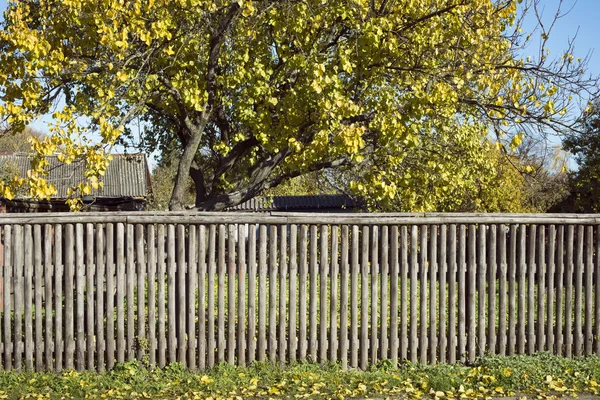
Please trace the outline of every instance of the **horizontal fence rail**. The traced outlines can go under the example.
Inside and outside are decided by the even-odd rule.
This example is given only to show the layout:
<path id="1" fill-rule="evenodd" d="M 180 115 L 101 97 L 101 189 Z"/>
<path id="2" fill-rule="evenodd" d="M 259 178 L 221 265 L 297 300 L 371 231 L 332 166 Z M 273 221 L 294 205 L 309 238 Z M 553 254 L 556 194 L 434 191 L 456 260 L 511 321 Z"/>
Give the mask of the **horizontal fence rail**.
<path id="1" fill-rule="evenodd" d="M 366 368 L 382 359 L 428 363 L 470 361 L 483 354 L 529 354 L 544 351 L 564 356 L 600 355 L 600 238 L 600 215 L 438 214 L 162 213 L 33 214 L 0 217 L 0 368 L 7 370 L 109 370 L 118 362 L 138 360 L 155 367 L 178 361 L 190 369 L 205 369 L 223 361 L 245 365 L 257 360 L 285 363 L 290 361 L 339 362 L 345 368 Z"/>

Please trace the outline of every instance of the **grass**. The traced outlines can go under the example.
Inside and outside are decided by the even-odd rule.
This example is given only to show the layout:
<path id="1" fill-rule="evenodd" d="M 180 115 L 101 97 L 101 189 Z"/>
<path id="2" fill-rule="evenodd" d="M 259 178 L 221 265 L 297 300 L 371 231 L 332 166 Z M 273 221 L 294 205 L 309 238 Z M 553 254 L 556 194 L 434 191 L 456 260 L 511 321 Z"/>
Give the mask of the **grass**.
<path id="1" fill-rule="evenodd" d="M 101 373 L 67 371 L 63 373 L 0 372 L 0 398 L 17 399 L 26 398 L 49 399 L 103 399 L 107 398 L 182 399 L 295 398 L 309 398 L 313 399 L 365 397 L 454 398 L 480 398 L 518 395 L 535 396 L 590 394 L 600 394 L 600 388 L 595 380 L 600 376 L 600 359 L 595 357 L 566 359 L 546 354 L 533 356 L 516 356 L 510 357 L 488 356 L 477 359 L 473 365 L 444 365 L 427 366 L 405 363 L 395 367 L 387 359 L 365 372 L 353 370 L 344 371 L 336 364 L 322 366 L 304 363 L 284 367 L 266 363 L 255 363 L 245 368 L 223 364 L 202 373 L 187 372 L 180 364 L 171 364 L 163 369 L 148 370 L 135 362 L 119 364 L 112 371 Z"/>

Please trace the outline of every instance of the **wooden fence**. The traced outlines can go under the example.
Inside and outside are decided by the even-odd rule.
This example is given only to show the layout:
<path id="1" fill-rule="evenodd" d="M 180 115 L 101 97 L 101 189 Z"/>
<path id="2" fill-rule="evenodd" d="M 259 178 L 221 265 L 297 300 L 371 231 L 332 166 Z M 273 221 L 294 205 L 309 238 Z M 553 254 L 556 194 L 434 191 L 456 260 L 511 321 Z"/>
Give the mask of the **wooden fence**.
<path id="1" fill-rule="evenodd" d="M 343 367 L 365 368 L 381 359 L 404 360 L 426 363 L 467 361 L 485 353 L 524 354 L 545 351 L 566 356 L 600 354 L 600 287 L 600 216 L 596 215 L 354 214 L 286 214 L 198 213 L 67 214 L 7 215 L 0 217 L 2 257 L 0 265 L 4 307 L 0 317 L 0 368 L 7 369 L 63 370 L 72 368 L 103 371 L 125 360 L 140 360 L 159 367 L 177 361 L 193 369 L 204 369 L 224 361 L 245 365 L 255 360 L 282 362 L 305 359 L 317 362 L 340 362 Z"/>

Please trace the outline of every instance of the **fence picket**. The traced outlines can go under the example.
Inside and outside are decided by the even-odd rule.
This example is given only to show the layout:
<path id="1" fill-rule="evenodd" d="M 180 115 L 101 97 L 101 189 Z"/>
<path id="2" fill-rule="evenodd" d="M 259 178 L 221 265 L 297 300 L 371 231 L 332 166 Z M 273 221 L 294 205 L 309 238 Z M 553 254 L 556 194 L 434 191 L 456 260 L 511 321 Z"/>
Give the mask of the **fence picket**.
<path id="1" fill-rule="evenodd" d="M 45 355 L 45 367 L 46 371 L 50 371 L 54 370 L 54 363 L 56 347 L 56 343 L 52 335 L 53 329 L 53 286 L 52 281 L 58 267 L 52 265 L 52 245 L 54 241 L 52 240 L 53 228 L 51 224 L 44 224 L 44 260 L 43 269 L 45 293 L 44 303 L 45 321 L 44 353 Z"/>
<path id="2" fill-rule="evenodd" d="M 165 301 L 166 297 L 165 286 L 166 267 L 165 260 L 165 224 L 158 224 L 157 229 L 157 269 L 158 273 L 157 280 L 158 320 L 158 364 L 161 369 L 166 365 L 166 337 L 165 314 Z"/>
<path id="3" fill-rule="evenodd" d="M 286 362 L 286 352 L 288 347 L 287 338 L 287 327 L 286 323 L 287 317 L 287 276 L 288 272 L 287 253 L 287 225 L 280 225 L 279 228 L 280 232 L 279 237 L 279 292 L 278 300 L 279 304 L 278 322 L 279 326 L 278 350 L 279 362 L 282 364 Z M 322 287 L 327 285 L 322 283 Z M 326 244 L 324 248 L 328 248 Z"/>
<path id="4" fill-rule="evenodd" d="M 233 364 L 235 361 L 235 352 L 236 348 L 235 335 L 236 302 L 235 301 L 236 297 L 235 293 L 236 283 L 236 231 L 234 223 L 228 226 L 227 243 L 227 340 L 226 344 L 227 350 L 227 359 L 228 363 Z"/>
<path id="5" fill-rule="evenodd" d="M 585 281 L 584 285 L 585 289 L 585 313 L 584 317 L 585 325 L 584 329 L 585 333 L 584 340 L 584 348 L 585 352 L 584 354 L 588 356 L 592 354 L 593 350 L 593 324 L 593 290 L 592 286 L 593 282 L 593 257 L 594 247 L 593 243 L 595 238 L 593 236 L 594 230 L 594 226 L 586 226 L 586 239 L 585 244 L 586 250 L 585 273 Z"/>
<path id="6" fill-rule="evenodd" d="M 349 226 L 343 225 L 341 231 L 341 243 L 340 266 L 341 271 L 340 282 L 340 357 L 343 370 L 348 368 L 348 350 L 349 346 L 348 339 L 348 285 L 349 265 L 348 261 L 349 239 Z M 305 288 L 302 284 L 303 275 L 302 270 L 302 250 L 300 258 L 301 271 L 300 275 L 301 279 L 300 289 L 301 295 L 301 309 L 305 312 L 307 307 L 302 305 L 302 296 L 305 292 Z M 305 336 L 302 330 L 306 331 L 306 323 L 300 325 L 300 337 L 303 338 Z M 302 229 L 304 225 L 301 226 L 301 244 L 303 241 L 303 236 Z M 299 358 L 303 358 L 303 354 L 301 350 Z M 304 229 L 304 238 L 307 232 Z M 304 282 L 306 279 L 304 272 Z M 307 268 L 304 265 L 304 270 Z M 301 319 L 303 314 L 301 313 Z"/>
<path id="7" fill-rule="evenodd" d="M 187 349 L 187 367 L 195 371 L 197 358 L 196 353 L 197 348 L 196 331 L 196 296 L 198 275 L 197 258 L 197 227 L 191 224 L 188 228 L 188 254 L 187 277 L 187 294 L 186 298 L 187 302 L 186 311 L 187 321 L 186 325 Z"/>
<path id="8" fill-rule="evenodd" d="M 75 350 L 74 333 L 74 315 L 73 311 L 74 279 L 74 228 L 73 224 L 66 224 L 65 241 L 64 291 L 65 291 L 64 299 L 65 303 L 65 353 L 64 357 L 65 361 L 65 369 L 74 369 L 74 354 Z M 122 228 L 124 224 L 120 224 Z M 16 311 L 16 302 L 15 309 Z"/>
<path id="9" fill-rule="evenodd" d="M 468 226 L 467 249 L 467 316 L 467 337 L 468 359 L 470 362 L 474 361 L 476 354 L 476 321 L 477 317 L 476 310 L 476 272 L 477 268 L 476 259 L 476 227 L 473 223 Z"/>
<path id="10" fill-rule="evenodd" d="M 304 224 L 300 226 L 300 231 L 299 268 L 299 339 L 299 359 L 305 359 L 307 354 L 307 306 L 306 294 L 307 288 L 308 265 L 307 262 L 308 238 L 308 227 Z M 348 242 L 348 229 L 346 226 L 346 234 L 344 240 L 344 231 L 342 231 L 342 269 L 345 268 L 344 263 L 344 244 L 346 247 L 346 256 L 347 258 Z M 344 353 L 342 350 L 342 361 L 344 361 Z M 343 302 L 343 285 L 342 287 L 342 304 Z M 342 305 L 342 314 L 343 312 L 343 303 Z"/>
<path id="11" fill-rule="evenodd" d="M 447 245 L 447 226 L 443 224 L 440 228 L 440 235 L 439 239 L 440 243 L 440 251 L 439 260 L 440 268 L 439 311 L 439 355 L 440 363 L 446 363 L 447 357 L 447 350 L 448 340 L 446 320 L 447 312 L 447 299 L 446 295 L 447 291 L 447 257 L 446 253 Z"/>
<path id="12" fill-rule="evenodd" d="M 43 325 L 42 302 L 42 294 L 44 289 L 43 282 L 43 275 L 42 252 L 44 245 L 42 242 L 42 236 L 41 225 L 37 224 L 33 226 L 34 266 L 34 278 L 35 282 L 33 287 L 35 300 L 35 368 L 37 372 L 42 371 L 44 359 L 44 339 L 42 329 Z M 87 367 L 93 370 L 93 365 Z"/>
<path id="13" fill-rule="evenodd" d="M 155 367 L 156 363 L 157 342 L 156 331 L 156 283 L 157 261 L 156 254 L 155 231 L 155 225 L 150 223 L 147 227 L 147 246 L 148 256 L 147 258 L 148 270 L 148 331 L 149 363 L 151 368 Z M 102 265 L 99 258 L 97 258 L 98 268 Z M 98 242 L 98 246 L 102 247 L 101 242 Z M 97 301 L 101 301 L 100 296 Z"/>
<path id="14" fill-rule="evenodd" d="M 564 291 L 563 293 L 565 275 L 564 270 L 564 225 L 558 226 L 557 245 L 556 268 L 556 298 L 555 302 L 556 314 L 555 337 L 556 343 L 556 354 L 560 356 L 564 355 L 563 336 L 563 315 Z"/>
<path id="15" fill-rule="evenodd" d="M 358 324 L 358 283 L 359 263 L 358 259 L 359 239 L 359 227 L 356 225 L 352 225 L 352 242 L 351 247 L 352 251 L 351 262 L 351 287 L 350 291 L 351 305 L 350 304 L 351 312 L 351 337 L 350 342 L 351 350 L 350 348 L 351 356 L 351 368 L 358 368 L 358 351 L 359 347 Z"/>
<path id="16" fill-rule="evenodd" d="M 215 335 L 215 286 L 216 264 L 216 225 L 212 224 L 209 227 L 208 260 L 208 273 L 207 296 L 208 320 L 207 333 L 208 337 L 207 342 L 207 367 L 212 368 L 215 364 L 215 354 L 216 350 Z M 261 241 L 263 240 L 264 236 L 261 231 Z"/>
<path id="17" fill-rule="evenodd" d="M 198 228 L 198 322 L 199 326 L 198 333 L 198 366 L 200 370 L 204 370 L 207 364 L 207 360 L 206 315 L 206 276 L 207 270 L 206 257 L 207 249 L 206 226 L 201 224 Z M 210 291 L 212 288 L 208 287 Z"/>
<path id="18" fill-rule="evenodd" d="M 449 314 L 448 318 L 449 332 L 449 347 L 448 360 L 451 364 L 456 362 L 456 351 L 457 347 L 456 328 L 456 275 L 457 271 L 456 256 L 456 224 L 451 224 L 449 228 L 450 233 L 449 238 L 450 247 L 448 272 L 449 272 L 448 310 Z"/>
<path id="19" fill-rule="evenodd" d="M 527 326 L 527 340 L 528 354 L 533 354 L 535 351 L 535 279 L 536 267 L 535 263 L 536 245 L 536 235 L 537 229 L 536 225 L 530 225 L 528 231 L 529 235 L 528 262 L 527 267 L 528 287 L 528 295 Z"/>
<path id="20" fill-rule="evenodd" d="M 418 258 L 417 250 L 418 248 L 418 225 L 411 225 L 410 258 L 410 297 L 412 301 L 410 301 L 410 361 L 416 363 L 418 359 L 418 339 L 417 328 L 418 324 L 417 305 L 417 284 Z M 392 248 L 392 265 L 397 264 L 397 246 L 396 249 Z M 394 245 L 394 240 L 391 244 Z"/>
<path id="21" fill-rule="evenodd" d="M 361 254 L 361 282 L 360 323 L 360 368 L 365 371 L 368 365 L 369 345 L 369 332 L 368 328 L 369 324 L 368 303 L 369 290 L 368 286 L 369 282 L 368 278 L 369 274 L 369 230 L 370 232 L 369 226 L 363 226 L 361 234 L 362 241 Z"/>
<path id="22" fill-rule="evenodd" d="M 33 299 L 32 300 L 33 291 L 34 253 L 34 246 L 32 230 L 32 225 L 26 224 L 24 232 L 24 257 L 24 278 L 23 282 L 24 296 L 24 335 L 25 369 L 29 371 L 33 370 L 34 365 L 33 360 Z"/>
<path id="23" fill-rule="evenodd" d="M 547 316 L 546 339 L 546 347 L 548 351 L 555 352 L 554 345 L 554 313 L 555 291 L 555 249 L 556 229 L 555 225 L 550 225 L 548 229 L 548 247 L 547 260 L 547 274 L 548 278 L 547 283 Z"/>
<path id="24" fill-rule="evenodd" d="M 9 372 L 12 368 L 12 355 L 14 352 L 14 347 L 13 343 L 14 337 L 12 333 L 12 319 L 13 311 L 11 299 L 11 293 L 14 292 L 13 255 L 12 225 L 3 225 L 4 243 L 4 275 L 3 273 L 4 282 L 3 305 L 4 305 L 3 322 L 4 363 L 3 368 Z M 57 332 L 56 338 L 60 338 Z M 59 370 L 58 363 L 57 370 Z M 55 290 L 58 292 L 58 288 Z M 58 353 L 57 360 L 58 362 Z"/>
<path id="25" fill-rule="evenodd" d="M 338 305 L 338 278 L 339 274 L 338 261 L 338 234 L 339 228 L 336 224 L 331 227 L 331 244 L 330 269 L 331 273 L 330 286 L 330 308 L 329 312 L 330 318 L 329 352 L 329 362 L 337 362 L 338 346 L 338 327 L 337 323 Z M 292 278 L 295 277 L 295 270 L 294 274 L 290 268 L 290 302 L 292 299 Z M 292 314 L 295 314 L 295 304 L 293 308 L 290 303 L 290 331 L 291 333 L 292 318 Z M 290 257 L 295 256 L 295 252 L 293 246 L 290 246 Z M 294 340 L 291 334 L 290 336 L 290 341 Z M 294 291 L 295 289 L 295 278 L 294 280 Z"/>
<path id="26" fill-rule="evenodd" d="M 267 229 L 266 225 L 260 224 L 259 245 L 259 274 L 258 297 L 258 353 L 257 357 L 258 361 L 265 361 L 266 353 L 266 325 L 267 327 L 266 313 L 267 301 L 266 303 L 267 280 L 267 266 L 266 262 L 267 258 Z M 209 298 L 209 311 L 210 309 L 210 296 Z M 209 281 L 209 288 L 211 287 Z"/>
<path id="27" fill-rule="evenodd" d="M 378 294 L 379 278 L 379 262 L 378 258 L 379 240 L 379 227 L 375 225 L 371 230 L 371 246 L 370 250 L 371 258 L 371 316 L 370 321 L 371 325 L 370 342 L 370 363 L 376 364 L 378 360 L 379 340 L 378 330 L 380 325 L 379 320 L 378 304 L 379 302 Z M 330 317 L 333 322 L 335 313 L 333 311 Z"/>
<path id="28" fill-rule="evenodd" d="M 127 361 L 133 361 L 136 355 L 134 343 L 135 343 L 135 289 L 136 284 L 135 267 L 134 238 L 134 225 L 128 223 L 126 226 L 126 299 L 126 310 L 127 316 L 126 323 L 127 335 L 126 337 Z"/>
<path id="29" fill-rule="evenodd" d="M 501 355 L 506 355 L 506 348 L 507 340 L 506 325 L 507 309 L 506 305 L 507 295 L 507 290 L 506 286 L 507 280 L 507 253 L 506 248 L 507 238 L 506 225 L 500 225 L 499 228 L 500 231 L 498 240 L 499 252 L 499 264 L 500 274 L 499 278 L 498 319 L 498 353 Z"/>
<path id="30" fill-rule="evenodd" d="M 431 250 L 429 268 L 431 273 L 430 277 L 429 296 L 429 345 L 429 360 L 431 364 L 435 364 L 437 360 L 438 343 L 437 338 L 437 313 L 436 311 L 438 302 L 437 297 L 437 275 L 438 271 L 437 252 L 437 237 L 438 225 L 432 225 L 430 231 L 430 252 Z M 474 320 L 473 322 L 473 333 L 474 331 Z"/>
<path id="31" fill-rule="evenodd" d="M 574 348 L 573 352 L 575 356 L 580 356 L 583 352 L 583 343 L 582 338 L 583 334 L 582 329 L 582 296 L 583 274 L 584 264 L 583 266 L 584 240 L 584 225 L 579 225 L 577 230 L 576 243 L 577 244 L 576 251 L 576 257 L 574 281 L 575 296 L 574 299 Z"/>
<path id="32" fill-rule="evenodd" d="M 459 358 L 463 363 L 466 359 L 466 303 L 465 305 L 466 297 L 465 285 L 466 275 L 466 226 L 462 223 L 459 227 L 458 254 L 458 338 Z"/>
<path id="33" fill-rule="evenodd" d="M 397 364 L 398 360 L 398 276 L 400 272 L 400 321 L 402 322 L 400 330 L 400 360 L 406 360 L 408 353 L 408 316 L 407 312 L 408 300 L 407 294 L 408 284 L 408 270 L 409 266 L 408 259 L 408 231 L 406 226 L 400 227 L 400 242 L 401 260 L 400 269 L 397 262 L 398 244 L 398 225 L 392 226 L 392 264 L 390 288 L 390 296 L 392 300 L 390 308 L 390 312 L 393 319 L 391 323 L 392 357 L 393 364 Z"/>
<path id="34" fill-rule="evenodd" d="M 516 284 L 517 258 L 517 225 L 511 225 L 510 228 L 509 238 L 510 242 L 509 246 L 508 267 L 508 347 L 507 354 L 511 356 L 515 354 L 516 344 L 516 333 L 515 331 L 517 323 L 516 316 L 516 306 L 515 302 L 516 298 L 515 288 Z"/>
<path id="35" fill-rule="evenodd" d="M 270 226 L 269 239 L 269 279 L 268 283 L 269 293 L 269 330 L 268 334 L 269 338 L 268 345 L 269 360 L 272 364 L 276 362 L 277 354 L 277 268 L 277 225 L 274 224 Z M 316 227 L 314 237 L 311 230 L 311 246 L 314 242 L 316 248 L 317 238 Z M 316 250 L 313 252 L 311 247 L 311 263 L 314 255 L 315 263 L 317 254 Z M 316 295 L 312 298 L 316 304 Z M 316 279 L 316 270 L 315 272 L 315 281 Z M 316 346 L 315 348 L 315 357 L 316 355 Z"/>
<path id="36" fill-rule="evenodd" d="M 537 351 L 543 352 L 545 348 L 545 314 L 546 316 L 545 307 L 545 275 L 546 271 L 545 248 L 545 226 L 538 226 L 538 259 L 536 271 L 537 273 L 537 312 L 536 316 L 537 330 L 536 338 L 537 346 Z"/>
<path id="37" fill-rule="evenodd" d="M 572 329 L 573 323 L 572 319 L 573 305 L 573 275 L 574 265 L 573 260 L 574 242 L 573 244 L 574 236 L 574 225 L 567 225 L 567 239 L 566 260 L 565 275 L 566 280 L 565 285 L 565 345 L 566 343 L 565 353 L 566 357 L 571 358 L 573 354 L 573 333 Z"/>
<path id="38" fill-rule="evenodd" d="M 107 223 L 106 228 L 106 269 L 107 273 L 106 280 L 106 364 L 107 369 L 112 369 L 115 362 L 115 326 L 114 311 L 115 289 L 115 273 L 114 248 L 114 224 L 110 223 Z M 58 329 L 58 318 L 57 320 L 57 331 Z M 56 251 L 60 250 L 57 246 Z M 58 287 L 58 282 L 56 284 Z"/>
<path id="39" fill-rule="evenodd" d="M 245 300 L 246 284 L 246 232 L 245 225 L 241 224 L 238 227 L 238 264 L 237 268 L 238 272 L 238 306 L 237 329 L 237 358 L 239 365 L 244 366 L 246 365 L 246 348 L 247 338 L 245 334 L 246 324 L 246 304 Z M 195 297 L 195 291 L 189 291 L 194 294 Z"/>
<path id="40" fill-rule="evenodd" d="M 289 331 L 288 335 L 289 339 L 289 349 L 288 349 L 290 361 L 296 361 L 297 357 L 298 344 L 297 333 L 297 294 L 298 264 L 297 256 L 298 232 L 297 225 L 292 225 L 290 228 L 290 251 L 289 256 L 290 260 L 289 279 Z M 335 237 L 337 241 L 337 231 Z M 335 253 L 337 254 L 337 249 Z"/>

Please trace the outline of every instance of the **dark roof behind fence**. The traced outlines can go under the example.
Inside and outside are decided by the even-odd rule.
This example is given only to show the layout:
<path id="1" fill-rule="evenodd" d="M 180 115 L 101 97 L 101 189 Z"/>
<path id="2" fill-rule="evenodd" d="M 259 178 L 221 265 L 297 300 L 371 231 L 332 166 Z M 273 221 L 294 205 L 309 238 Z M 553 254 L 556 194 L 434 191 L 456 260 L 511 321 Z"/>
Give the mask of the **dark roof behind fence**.
<path id="1" fill-rule="evenodd" d="M 323 210 L 323 211 L 335 209 L 346 209 L 350 210 L 360 208 L 361 204 L 348 195 L 340 194 L 334 195 L 317 195 L 295 196 L 285 196 L 259 197 L 251 199 L 239 205 L 226 209 L 229 211 L 252 211 L 256 212 L 277 211 Z"/>
<path id="2" fill-rule="evenodd" d="M 147 197 L 149 190 L 149 173 L 145 154 L 113 154 L 113 160 L 109 163 L 106 173 L 101 179 L 104 184 L 103 188 L 93 191 L 92 195 L 96 197 Z M 60 163 L 55 155 L 47 157 L 50 164 L 48 168 L 49 174 L 46 179 L 56 187 L 58 193 L 51 197 L 57 199 L 66 198 L 68 189 L 84 181 L 85 162 L 81 159 L 70 164 Z M 21 177 L 25 177 L 28 170 L 31 169 L 29 156 L 25 153 L 0 153 L 0 168 L 16 168 Z"/>

